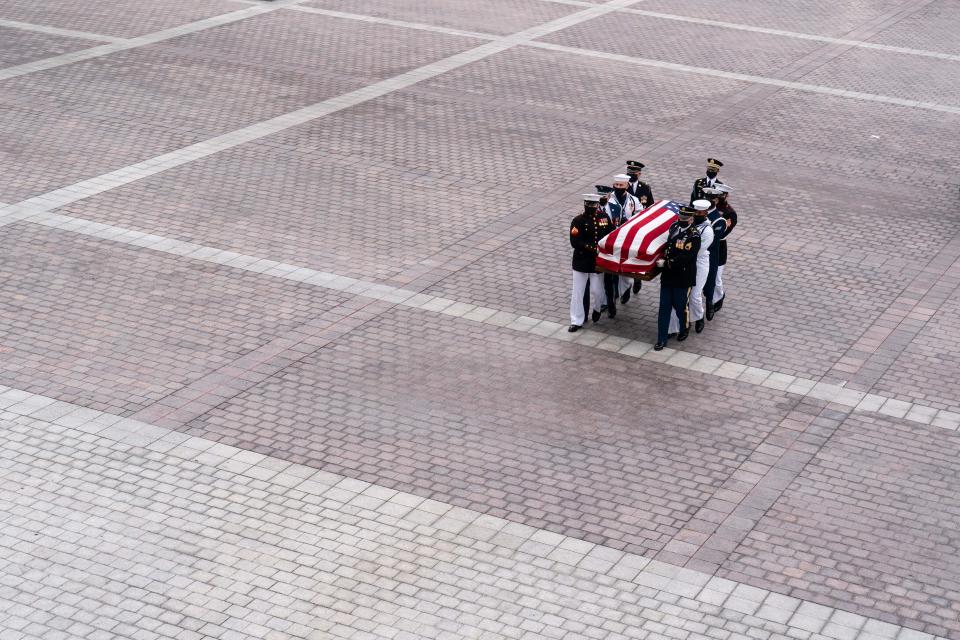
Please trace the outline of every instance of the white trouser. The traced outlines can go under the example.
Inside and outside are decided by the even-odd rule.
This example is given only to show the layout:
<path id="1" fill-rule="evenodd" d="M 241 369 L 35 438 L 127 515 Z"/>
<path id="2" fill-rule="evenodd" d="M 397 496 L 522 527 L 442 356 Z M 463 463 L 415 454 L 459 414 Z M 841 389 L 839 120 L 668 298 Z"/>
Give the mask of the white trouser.
<path id="1" fill-rule="evenodd" d="M 723 276 L 724 270 L 725 265 L 719 265 L 716 276 L 716 282 L 714 294 L 713 299 L 713 303 L 717 303 L 724 298 L 724 292 L 722 276 Z"/>
<path id="2" fill-rule="evenodd" d="M 709 271 L 709 259 L 708 255 L 704 255 L 704 259 L 698 259 L 697 264 L 697 271 L 695 284 L 691 290 L 688 301 L 688 308 L 689 312 L 688 317 L 690 323 L 703 319 L 705 315 L 705 307 L 703 293 L 703 289 L 706 283 Z M 671 313 L 671 317 L 668 330 L 670 334 L 679 332 L 679 321 L 675 313 Z"/>
<path id="3" fill-rule="evenodd" d="M 689 298 L 690 320 L 692 322 L 703 319 L 705 314 L 705 306 L 703 292 L 709 273 L 709 257 L 705 251 L 702 260 L 698 255 L 696 281 Z"/>
<path id="4" fill-rule="evenodd" d="M 585 321 L 583 301 L 584 294 L 588 281 L 590 286 L 591 305 L 594 311 L 599 311 L 604 300 L 603 273 L 585 273 L 573 270 L 571 302 L 570 307 L 571 324 L 581 326 Z"/>
<path id="5" fill-rule="evenodd" d="M 619 289 L 618 294 L 622 295 L 628 290 L 632 288 L 633 282 L 633 278 L 621 275 L 619 277 Z"/>

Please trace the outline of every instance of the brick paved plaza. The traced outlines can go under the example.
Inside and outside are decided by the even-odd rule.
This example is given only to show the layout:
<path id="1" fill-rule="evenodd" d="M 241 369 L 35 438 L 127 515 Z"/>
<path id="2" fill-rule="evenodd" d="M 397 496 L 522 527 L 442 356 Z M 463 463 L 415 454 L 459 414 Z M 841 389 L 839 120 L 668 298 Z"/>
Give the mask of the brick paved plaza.
<path id="1" fill-rule="evenodd" d="M 960 1 L 935 0 L 3 0 L 0 14 L 0 640 L 419 639 L 933 640 L 960 634 Z M 721 158 L 741 222 L 730 238 L 726 305 L 703 333 L 655 352 L 658 282 L 649 283 L 618 315 L 569 334 L 570 249 L 566 231 L 584 193 L 640 158 L 657 197 L 686 199 L 708 156 Z"/>

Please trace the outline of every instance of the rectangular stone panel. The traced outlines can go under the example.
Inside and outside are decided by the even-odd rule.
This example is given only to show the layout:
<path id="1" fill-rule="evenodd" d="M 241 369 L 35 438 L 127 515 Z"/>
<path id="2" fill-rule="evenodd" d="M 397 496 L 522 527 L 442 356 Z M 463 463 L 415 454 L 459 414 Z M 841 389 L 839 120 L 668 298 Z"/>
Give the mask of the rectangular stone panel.
<path id="1" fill-rule="evenodd" d="M 954 133 L 960 126 L 960 115 L 925 111 L 906 106 L 879 103 L 789 89 L 783 89 L 724 123 L 717 136 L 735 150 L 747 155 L 759 149 L 777 156 L 785 163 L 794 160 L 824 174 L 871 180 L 893 185 L 893 193 L 900 189 L 924 191 L 928 199 L 945 188 L 955 189 L 957 176 L 960 172 L 960 159 L 954 151 Z M 907 205 L 912 215 L 923 207 Z M 895 206 L 907 201 L 895 196 Z"/>
<path id="2" fill-rule="evenodd" d="M 373 147 L 365 154 L 338 157 L 318 149 L 298 149 L 270 144 L 250 143 L 82 201 L 60 210 L 65 214 L 206 245 L 362 279 L 386 280 L 429 259 L 453 242 L 508 213 L 524 200 L 509 193 L 496 193 L 493 185 L 473 183 L 458 185 L 440 176 L 418 175 L 417 168 L 384 162 Z M 356 118 L 334 116 L 314 128 L 335 139 L 337 130 L 357 123 Z M 374 112 L 369 108 L 361 119 Z"/>
<path id="3" fill-rule="evenodd" d="M 225 0 L 192 0 L 185 2 L 174 0 L 159 0 L 151 3 L 140 0 L 92 0 L 80 2 L 73 0 L 5 0 L 0 7 L 0 19 L 14 20 L 48 26 L 85 31 L 118 37 L 134 37 L 242 9 L 243 5 Z"/>
<path id="4" fill-rule="evenodd" d="M 166 43 L 120 52 L 109 56 L 7 80 L 1 99 L 8 107 L 0 117 L 8 120 L 22 146 L 4 160 L 0 191 L 8 199 L 26 197 L 171 150 L 171 144 L 155 144 L 148 135 L 115 140 L 113 127 L 129 133 L 145 128 L 169 139 L 174 149 L 328 99 L 467 49 L 478 41 L 393 27 L 291 12 L 269 14 L 182 37 Z M 71 153 L 83 157 L 88 170 L 82 170 L 67 158 Z M 25 116 L 9 110 L 18 108 L 30 112 Z"/>
<path id="5" fill-rule="evenodd" d="M 953 411 L 960 412 L 960 302 L 954 290 L 953 296 L 946 300 L 894 362 L 877 383 L 872 392 Z"/>
<path id="6" fill-rule="evenodd" d="M 66 214 L 362 278 L 389 279 L 407 269 L 431 265 L 432 257 L 464 238 L 527 206 L 535 210 L 574 180 L 610 180 L 594 168 L 600 163 L 617 162 L 655 127 L 677 125 L 712 98 L 728 94 L 738 83 L 712 82 L 701 87 L 656 73 L 648 86 L 665 100 L 641 119 L 632 118 L 629 86 L 618 89 L 621 100 L 611 103 L 591 99 L 586 80 L 598 71 L 612 71 L 617 65 L 564 54 L 551 64 L 561 71 L 556 78 L 530 77 L 528 71 L 548 65 L 553 54 L 529 50 L 505 53 L 409 88 L 65 207 Z"/>
<path id="7" fill-rule="evenodd" d="M 863 24 L 904 9 L 901 0 L 877 0 L 869 2 L 858 0 L 813 0 L 801 3 L 758 2 L 754 0 L 728 0 L 721 5 L 713 0 L 646 0 L 640 8 L 651 11 L 719 21 L 745 24 L 753 26 L 835 37 L 842 37 Z"/>
<path id="8" fill-rule="evenodd" d="M 598 543 L 643 553 L 661 548 L 775 425 L 792 401 L 778 393 L 640 361 L 589 348 L 418 310 L 398 309 L 383 314 L 185 426 L 188 433 L 324 469 Z M 709 397 L 711 409 L 706 420 L 702 399 Z"/>
<path id="9" fill-rule="evenodd" d="M 871 42 L 888 45 L 935 51 L 960 56 L 960 35 L 955 26 L 960 23 L 960 6 L 952 0 L 934 0 L 919 10 L 903 18 L 871 38 Z"/>
<path id="10" fill-rule="evenodd" d="M 956 535 L 960 525 L 957 497 L 960 493 L 960 437 L 955 432 L 894 420 L 857 414 L 850 416 L 724 564 L 718 575 L 797 597 L 950 638 L 960 635 L 960 543 Z"/>
<path id="11" fill-rule="evenodd" d="M 906 100 L 960 107 L 960 61 L 935 59 L 898 53 L 857 48 L 852 48 L 836 58 L 817 68 L 798 80 L 805 83 L 834 87 L 840 89 L 894 97 Z"/>
<path id="12" fill-rule="evenodd" d="M 345 161 L 363 157 L 459 182 L 483 182 L 492 192 L 517 189 L 546 193 L 576 178 L 594 179 L 584 173 L 616 161 L 640 142 L 679 131 L 703 108 L 744 88 L 742 83 L 725 80 L 705 80 L 656 70 L 647 74 L 648 92 L 641 111 L 633 84 L 612 84 L 602 99 L 596 94 L 597 78 L 631 73 L 633 67 L 620 63 L 529 49 L 514 49 L 444 74 L 419 85 L 364 104 L 336 116 L 288 130 L 270 138 L 270 142 L 323 151 Z M 375 121 L 379 126 L 364 126 Z"/>
<path id="13" fill-rule="evenodd" d="M 10 67 L 49 57 L 97 46 L 104 43 L 86 39 L 73 38 L 14 28 L 0 27 L 0 68 Z"/>
<path id="14" fill-rule="evenodd" d="M 548 42 L 624 55 L 726 71 L 776 77 L 781 69 L 824 45 L 818 42 L 743 31 L 620 12 L 606 15 L 561 31 L 543 39 Z M 627 76 L 643 96 L 646 69 L 640 68 Z"/>
<path id="15" fill-rule="evenodd" d="M 0 311 L 0 384 L 33 392 L 115 414 L 128 416 L 295 328 L 343 301 L 345 297 L 318 288 L 201 262 L 22 223 L 4 227 L 0 247 L 0 286 L 3 300 Z"/>
<path id="16" fill-rule="evenodd" d="M 481 2 L 469 0 L 310 0 L 305 6 L 434 25 L 451 28 L 503 35 L 523 30 L 564 16 L 577 11 L 578 7 L 535 0 L 485 0 Z"/>

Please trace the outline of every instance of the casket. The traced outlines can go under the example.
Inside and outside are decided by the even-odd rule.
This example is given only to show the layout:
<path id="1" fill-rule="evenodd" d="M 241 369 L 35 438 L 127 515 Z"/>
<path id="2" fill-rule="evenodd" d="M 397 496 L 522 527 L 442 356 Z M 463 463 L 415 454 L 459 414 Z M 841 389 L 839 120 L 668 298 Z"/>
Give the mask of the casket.
<path id="1" fill-rule="evenodd" d="M 599 242 L 596 269 L 602 272 L 628 275 L 645 280 L 650 280 L 660 273 L 655 263 L 664 253 L 669 228 L 676 219 L 681 203 L 669 200 L 658 200 L 607 235 Z"/>

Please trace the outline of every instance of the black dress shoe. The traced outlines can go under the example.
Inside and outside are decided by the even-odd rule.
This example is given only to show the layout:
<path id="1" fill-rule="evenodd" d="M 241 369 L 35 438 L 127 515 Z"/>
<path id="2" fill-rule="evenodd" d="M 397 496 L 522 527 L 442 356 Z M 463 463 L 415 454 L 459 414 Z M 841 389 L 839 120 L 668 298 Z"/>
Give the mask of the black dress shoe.
<path id="1" fill-rule="evenodd" d="M 677 335 L 677 342 L 681 342 L 686 340 L 690 332 L 686 331 Z"/>
<path id="2" fill-rule="evenodd" d="M 723 304 L 725 298 L 721 298 L 720 300 L 716 302 L 713 306 L 715 312 L 720 310 L 722 308 Z"/>
<path id="3" fill-rule="evenodd" d="M 676 333 L 669 333 L 668 336 L 668 338 L 676 338 L 678 334 Z"/>
<path id="4" fill-rule="evenodd" d="M 656 351 L 660 351 L 664 348 L 665 344 L 664 342 L 658 342 L 654 345 L 653 349 Z"/>
<path id="5" fill-rule="evenodd" d="M 611 319 L 615 318 L 617 314 L 617 309 L 615 305 L 610 305 L 608 308 L 608 317 Z"/>
<path id="6" fill-rule="evenodd" d="M 631 293 L 629 289 L 628 290 L 624 292 L 620 298 L 621 305 L 622 304 L 626 304 L 630 299 Z"/>
<path id="7" fill-rule="evenodd" d="M 642 285 L 642 280 L 636 279 L 635 278 L 632 288 L 632 290 L 634 294 L 638 294 L 640 292 Z"/>
<path id="8" fill-rule="evenodd" d="M 593 322 L 597 323 L 601 317 L 601 312 L 599 311 L 594 310 L 591 317 Z"/>
<path id="9" fill-rule="evenodd" d="M 704 330 L 705 323 L 703 319 L 702 319 L 695 321 L 695 329 L 696 333 L 700 333 Z"/>
<path id="10" fill-rule="evenodd" d="M 568 332 L 572 332 L 571 333 L 579 331 L 582 327 L 581 325 L 572 325 L 568 328 Z"/>
<path id="11" fill-rule="evenodd" d="M 707 306 L 706 313 L 706 320 L 711 322 L 715 314 L 715 308 L 713 304 L 711 304 Z"/>
<path id="12" fill-rule="evenodd" d="M 608 306 L 609 305 L 603 304 L 600 309 L 601 313 L 602 312 L 606 310 L 607 310 Z"/>

